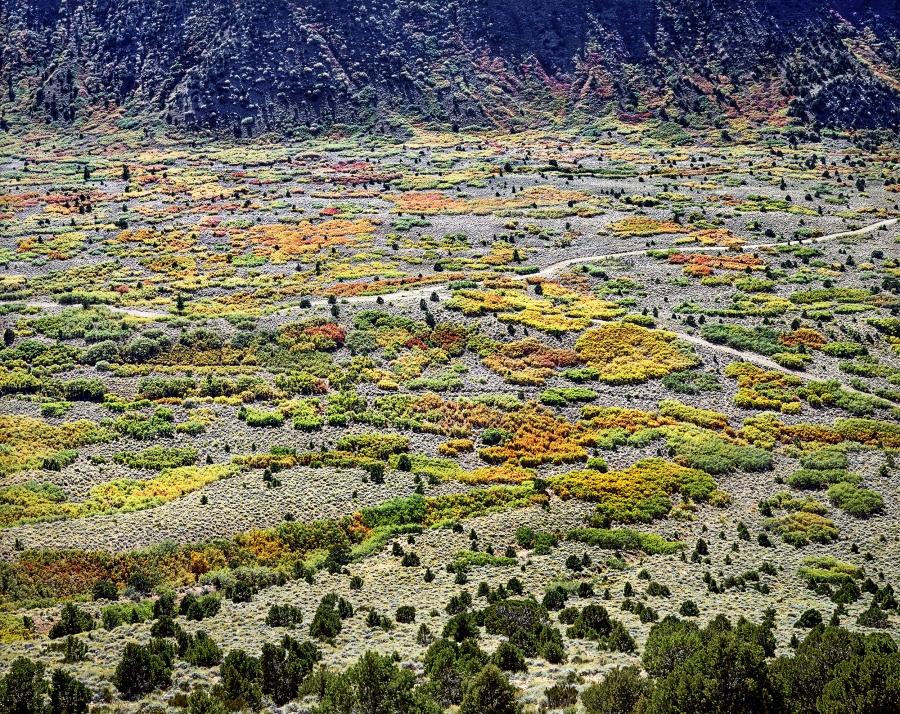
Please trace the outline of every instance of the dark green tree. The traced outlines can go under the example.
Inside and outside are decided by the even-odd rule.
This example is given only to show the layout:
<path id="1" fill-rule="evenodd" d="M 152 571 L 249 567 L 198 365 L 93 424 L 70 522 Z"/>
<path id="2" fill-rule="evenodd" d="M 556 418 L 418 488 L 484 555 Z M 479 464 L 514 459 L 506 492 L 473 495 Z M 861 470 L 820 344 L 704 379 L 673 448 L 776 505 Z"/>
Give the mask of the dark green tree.
<path id="1" fill-rule="evenodd" d="M 51 714 L 86 714 L 92 697 L 90 690 L 81 682 L 66 672 L 60 669 L 55 669 L 51 675 L 50 708 Z"/>
<path id="2" fill-rule="evenodd" d="M 496 665 L 488 664 L 471 681 L 466 691 L 459 709 L 459 714 L 519 714 L 523 708 L 516 700 L 516 689 Z"/>
<path id="3" fill-rule="evenodd" d="M 600 683 L 591 685 L 580 695 L 587 714 L 631 714 L 636 711 L 642 711 L 648 700 L 653 687 L 652 682 L 642 677 L 638 668 L 633 666 L 613 668 Z"/>
<path id="4" fill-rule="evenodd" d="M 900 711 L 900 654 L 889 654 L 869 653 L 863 657 L 855 656 L 838 664 L 834 670 L 832 679 L 824 688 L 817 702 L 817 709 L 820 714 L 887 714 Z"/>
<path id="5" fill-rule="evenodd" d="M 172 663 L 174 658 L 174 648 L 163 640 L 151 640 L 151 645 L 143 646 L 136 643 L 126 643 L 122 657 L 111 680 L 125 699 L 137 699 L 155 690 L 168 688 L 171 684 Z"/>
<path id="6" fill-rule="evenodd" d="M 225 656 L 220 667 L 221 682 L 228 698 L 232 702 L 233 708 L 238 709 L 248 708 L 253 711 L 258 711 L 261 707 L 261 669 L 259 659 L 248 655 L 244 650 L 232 650 Z"/>
<path id="7" fill-rule="evenodd" d="M 183 657 L 186 662 L 195 666 L 204 667 L 210 667 L 214 666 L 220 662 L 222 658 L 222 652 L 213 639 L 208 636 L 204 631 L 199 630 L 193 638 Z"/>
<path id="8" fill-rule="evenodd" d="M 296 697 L 299 688 L 303 681 L 312 670 L 315 663 L 322 657 L 317 647 L 309 642 L 299 642 L 286 635 L 278 646 L 268 642 L 263 645 L 260 661 L 263 693 L 268 694 L 279 707 Z"/>
<path id="9" fill-rule="evenodd" d="M 211 696 L 201 689 L 196 689 L 188 696 L 186 714 L 229 714 L 229 710 L 223 702 L 216 697 Z"/>
<path id="10" fill-rule="evenodd" d="M 107 580 L 98 580 L 95 584 L 92 590 L 92 595 L 94 600 L 109 600 L 113 601 L 118 600 L 118 590 L 115 585 L 115 584 Z"/>
<path id="11" fill-rule="evenodd" d="M 398 666 L 391 657 L 367 651 L 356 664 L 341 675 L 333 675 L 327 678 L 321 701 L 321 714 L 432 714 L 440 711 L 439 707 L 422 692 L 414 691 L 415 675 L 408 670 Z"/>
<path id="12" fill-rule="evenodd" d="M 668 616 L 651 628 L 642 657 L 642 662 L 645 669 L 652 677 L 665 677 L 701 649 L 703 645 L 699 626 L 693 621 L 683 621 L 673 616 Z"/>
<path id="13" fill-rule="evenodd" d="M 683 661 L 667 676 L 659 682 L 650 699 L 646 714 L 765 714 L 775 711 L 775 696 L 768 678 L 764 650 L 757 644 L 741 640 L 735 632 L 720 632 L 713 635 L 704 647 Z"/>
<path id="14" fill-rule="evenodd" d="M 33 662 L 27 658 L 19 657 L 12 662 L 7 673 L 0 681 L 0 711 L 4 714 L 46 714 L 47 706 L 45 695 L 47 688 L 47 682 L 43 679 L 44 669 L 42 664 Z"/>
<path id="15" fill-rule="evenodd" d="M 320 639 L 332 639 L 341 633 L 342 625 L 339 612 L 335 608 L 335 602 L 326 596 L 322 600 L 317 609 L 310 626 L 310 636 Z"/>
<path id="16" fill-rule="evenodd" d="M 52 639 L 63 637 L 69 635 L 73 635 L 92 630 L 94 627 L 93 619 L 90 614 L 81 610 L 71 602 L 65 604 L 61 610 L 60 620 L 52 626 L 48 635 Z"/>

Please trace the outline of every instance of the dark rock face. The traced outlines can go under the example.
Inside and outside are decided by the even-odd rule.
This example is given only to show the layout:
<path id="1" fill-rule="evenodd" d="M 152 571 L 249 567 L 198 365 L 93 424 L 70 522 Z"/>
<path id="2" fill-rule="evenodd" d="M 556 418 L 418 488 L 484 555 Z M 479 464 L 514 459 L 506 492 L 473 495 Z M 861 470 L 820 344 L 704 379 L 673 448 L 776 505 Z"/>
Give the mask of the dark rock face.
<path id="1" fill-rule="evenodd" d="M 193 0 L 5 0 L 0 6 L 0 76 L 5 106 L 28 110 L 35 119 L 69 121 L 105 103 L 125 103 L 136 117 L 154 114 L 180 126 L 248 135 L 272 129 L 313 131 L 339 123 L 387 128 L 392 117 L 460 125 L 522 127 L 563 122 L 588 124 L 599 114 L 614 111 L 637 118 L 653 115 L 681 124 L 714 125 L 736 115 L 761 122 L 798 117 L 810 122 L 867 128 L 896 128 L 900 119 L 900 2 L 885 0 L 730 0 Z"/>

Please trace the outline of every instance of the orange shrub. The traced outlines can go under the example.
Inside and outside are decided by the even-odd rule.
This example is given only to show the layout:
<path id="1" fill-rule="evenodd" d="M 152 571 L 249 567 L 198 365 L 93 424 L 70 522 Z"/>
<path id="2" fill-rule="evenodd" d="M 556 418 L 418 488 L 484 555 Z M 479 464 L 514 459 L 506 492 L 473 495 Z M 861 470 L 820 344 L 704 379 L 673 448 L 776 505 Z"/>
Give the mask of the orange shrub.
<path id="1" fill-rule="evenodd" d="M 532 385 L 541 385 L 554 374 L 555 368 L 575 365 L 580 361 L 578 355 L 571 350 L 548 347 L 533 337 L 524 339 L 499 346 L 493 354 L 483 359 L 483 363 L 492 371 L 502 376 L 505 381 L 515 384 Z"/>

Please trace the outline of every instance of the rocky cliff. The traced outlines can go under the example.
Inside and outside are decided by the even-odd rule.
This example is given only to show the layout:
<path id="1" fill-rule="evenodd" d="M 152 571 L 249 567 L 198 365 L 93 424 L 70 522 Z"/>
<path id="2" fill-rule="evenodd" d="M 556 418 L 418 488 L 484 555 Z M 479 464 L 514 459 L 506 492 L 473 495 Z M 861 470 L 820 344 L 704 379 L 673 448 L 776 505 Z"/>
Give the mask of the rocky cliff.
<path id="1" fill-rule="evenodd" d="M 188 128 L 249 135 L 271 129 L 316 132 L 336 122 L 384 131 L 399 120 L 448 125 L 502 126 L 509 129 L 563 123 L 590 124 L 599 115 L 615 111 L 627 120 L 655 116 L 685 125 L 726 127 L 729 119 L 782 123 L 792 120 L 857 128 L 896 128 L 900 119 L 900 1 L 796 0 L 311 0 L 2 0 L 0 7 L 0 80 L 3 84 L 3 107 L 41 121 L 70 122 L 112 103 L 124 105 L 137 122 L 149 116 Z"/>

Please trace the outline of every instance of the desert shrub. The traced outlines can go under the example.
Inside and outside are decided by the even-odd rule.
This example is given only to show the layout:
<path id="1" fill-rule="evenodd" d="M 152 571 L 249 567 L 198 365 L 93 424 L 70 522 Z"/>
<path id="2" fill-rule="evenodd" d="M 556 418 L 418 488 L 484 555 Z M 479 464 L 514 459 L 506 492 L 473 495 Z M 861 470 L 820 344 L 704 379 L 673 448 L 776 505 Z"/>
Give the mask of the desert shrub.
<path id="1" fill-rule="evenodd" d="M 667 676 L 702 647 L 701 629 L 694 620 L 682 620 L 673 616 L 669 616 L 651 627 L 642 657 L 643 666 L 650 675 L 658 678 Z"/>
<path id="2" fill-rule="evenodd" d="M 87 714 L 92 697 L 92 693 L 84 684 L 68 673 L 60 669 L 55 669 L 51 676 L 50 699 L 50 714 Z"/>
<path id="3" fill-rule="evenodd" d="M 163 615 L 159 615 L 151 627 L 150 633 L 152 637 L 175 637 L 181 629 L 168 613 Z"/>
<path id="4" fill-rule="evenodd" d="M 354 665 L 341 674 L 325 673 L 322 678 L 320 704 L 322 713 L 353 712 L 394 712 L 405 714 L 420 712 L 424 714 L 435 714 L 440 708 L 419 690 L 414 690 L 416 676 L 407 669 L 398 666 L 391 656 L 367 651 Z"/>
<path id="5" fill-rule="evenodd" d="M 464 611 L 452 616 L 447 622 L 442 632 L 442 637 L 446 639 L 451 639 L 457 642 L 461 642 L 470 638 L 478 638 L 480 633 L 478 619 L 472 612 Z"/>
<path id="6" fill-rule="evenodd" d="M 39 662 L 35 662 L 23 657 L 18 657 L 10 663 L 9 669 L 5 675 L 0 681 L 0 710 L 13 714 L 43 714 L 47 709 L 44 696 L 47 690 L 47 684 L 44 678 L 44 666 Z"/>
<path id="7" fill-rule="evenodd" d="M 828 490 L 827 495 L 831 503 L 857 517 L 867 517 L 881 510 L 884 505 L 884 500 L 881 495 L 868 489 L 860 488 L 852 483 L 843 482 L 832 485 Z"/>
<path id="8" fill-rule="evenodd" d="M 679 614 L 683 617 L 694 617 L 699 616 L 700 610 L 694 601 L 690 600 L 685 600 L 681 605 L 679 609 Z"/>
<path id="9" fill-rule="evenodd" d="M 107 580 L 98 580 L 92 588 L 92 596 L 93 600 L 118 600 L 118 590 L 115 584 Z"/>
<path id="10" fill-rule="evenodd" d="M 496 665 L 500 670 L 510 672 L 523 672 L 527 671 L 527 665 L 522 651 L 512 643 L 507 641 L 500 644 L 491 659 L 492 663 Z"/>
<path id="11" fill-rule="evenodd" d="M 857 624 L 864 627 L 883 629 L 890 627 L 890 622 L 886 613 L 873 603 L 869 608 L 861 613 L 857 619 Z"/>
<path id="12" fill-rule="evenodd" d="M 805 628 L 809 629 L 821 624 L 823 620 L 820 612 L 815 609 L 808 609 L 802 613 L 798 620 L 794 623 L 794 627 L 799 628 Z"/>
<path id="13" fill-rule="evenodd" d="M 566 679 L 558 681 L 545 690 L 546 704 L 549 708 L 556 709 L 560 709 L 571 706 L 577 702 L 578 696 L 578 689 L 574 686 L 575 676 L 567 676 Z"/>
<path id="14" fill-rule="evenodd" d="M 186 704 L 187 702 L 186 714 L 227 714 L 229 710 L 223 702 L 218 697 L 210 695 L 203 689 L 196 689 L 187 696 Z"/>
<path id="15" fill-rule="evenodd" d="M 179 611 L 181 615 L 192 621 L 201 621 L 218 613 L 221 606 L 221 600 L 215 593 L 209 593 L 199 597 L 188 594 L 183 597 L 179 604 Z"/>
<path id="16" fill-rule="evenodd" d="M 472 679 L 466 691 L 459 708 L 459 714 L 483 714 L 490 712 L 497 714 L 517 714 L 520 708 L 516 700 L 516 689 L 495 665 L 489 663 L 476 675 Z"/>
<path id="17" fill-rule="evenodd" d="M 571 627 L 569 627 L 566 634 L 569 638 L 588 639 L 603 641 L 612 631 L 613 623 L 604 607 L 597 605 L 587 605 L 578 615 Z"/>

